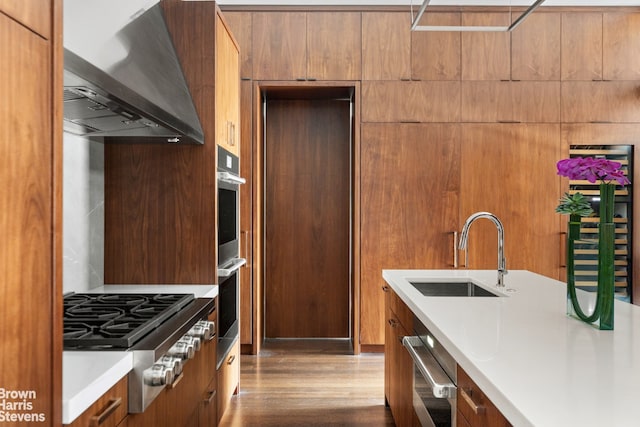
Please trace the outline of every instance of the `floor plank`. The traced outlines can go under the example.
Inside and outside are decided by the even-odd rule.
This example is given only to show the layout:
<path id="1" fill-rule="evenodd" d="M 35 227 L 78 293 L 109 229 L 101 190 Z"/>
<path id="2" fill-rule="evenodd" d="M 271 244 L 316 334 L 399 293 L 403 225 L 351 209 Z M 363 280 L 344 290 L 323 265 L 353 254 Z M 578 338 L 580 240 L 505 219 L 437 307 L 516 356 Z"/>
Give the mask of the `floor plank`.
<path id="1" fill-rule="evenodd" d="M 349 342 L 344 340 L 267 340 L 259 356 L 241 355 L 241 367 L 240 394 L 234 397 L 220 424 L 221 427 L 262 426 L 394 426 L 389 409 L 384 406 L 384 358 L 382 354 L 370 354 L 352 355 Z"/>

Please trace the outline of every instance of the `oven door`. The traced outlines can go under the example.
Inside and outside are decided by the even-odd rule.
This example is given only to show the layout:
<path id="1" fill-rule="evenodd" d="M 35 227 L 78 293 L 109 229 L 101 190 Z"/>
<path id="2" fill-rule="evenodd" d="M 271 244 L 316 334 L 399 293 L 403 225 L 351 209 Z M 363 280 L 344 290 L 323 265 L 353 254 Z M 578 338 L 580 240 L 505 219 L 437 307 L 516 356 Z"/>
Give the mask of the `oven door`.
<path id="1" fill-rule="evenodd" d="M 413 406 L 422 426 L 431 427 L 454 427 L 456 414 L 456 386 L 418 336 L 405 336 L 403 340 L 403 344 L 411 356 L 414 362 Z"/>

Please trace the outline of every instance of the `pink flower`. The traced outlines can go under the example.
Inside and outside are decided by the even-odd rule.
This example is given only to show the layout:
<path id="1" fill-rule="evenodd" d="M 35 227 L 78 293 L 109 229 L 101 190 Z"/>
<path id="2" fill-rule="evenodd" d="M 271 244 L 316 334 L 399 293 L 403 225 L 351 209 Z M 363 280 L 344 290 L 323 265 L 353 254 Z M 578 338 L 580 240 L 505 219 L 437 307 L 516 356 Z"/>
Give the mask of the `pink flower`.
<path id="1" fill-rule="evenodd" d="M 567 177 L 572 180 L 587 180 L 592 183 L 594 183 L 599 180 L 605 183 L 610 183 L 615 180 L 619 185 L 623 186 L 630 183 L 629 179 L 624 175 L 621 169 L 621 163 L 601 158 L 594 158 L 588 157 L 586 158 L 578 157 L 560 160 L 557 164 L 558 175 Z"/>

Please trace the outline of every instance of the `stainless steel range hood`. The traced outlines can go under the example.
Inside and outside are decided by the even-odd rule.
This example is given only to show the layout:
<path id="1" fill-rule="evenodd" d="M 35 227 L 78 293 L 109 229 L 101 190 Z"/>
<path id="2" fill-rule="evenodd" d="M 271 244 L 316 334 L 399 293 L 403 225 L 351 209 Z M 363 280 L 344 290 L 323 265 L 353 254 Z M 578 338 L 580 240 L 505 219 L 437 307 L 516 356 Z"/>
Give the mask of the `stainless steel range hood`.
<path id="1" fill-rule="evenodd" d="M 204 137 L 202 128 L 158 0 L 64 0 L 64 130 L 78 135 L 108 137 L 109 142 L 172 142 L 204 144 Z"/>

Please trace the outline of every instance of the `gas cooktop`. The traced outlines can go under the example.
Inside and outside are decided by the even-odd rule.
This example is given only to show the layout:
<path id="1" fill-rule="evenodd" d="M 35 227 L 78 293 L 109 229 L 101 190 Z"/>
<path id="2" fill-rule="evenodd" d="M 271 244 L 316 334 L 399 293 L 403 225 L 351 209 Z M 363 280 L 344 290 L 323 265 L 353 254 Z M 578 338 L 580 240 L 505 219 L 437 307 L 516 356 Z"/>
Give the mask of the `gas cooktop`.
<path id="1" fill-rule="evenodd" d="M 128 349 L 141 339 L 195 300 L 192 294 L 74 294 L 64 296 L 64 350 L 83 349 Z"/>

